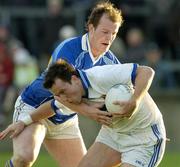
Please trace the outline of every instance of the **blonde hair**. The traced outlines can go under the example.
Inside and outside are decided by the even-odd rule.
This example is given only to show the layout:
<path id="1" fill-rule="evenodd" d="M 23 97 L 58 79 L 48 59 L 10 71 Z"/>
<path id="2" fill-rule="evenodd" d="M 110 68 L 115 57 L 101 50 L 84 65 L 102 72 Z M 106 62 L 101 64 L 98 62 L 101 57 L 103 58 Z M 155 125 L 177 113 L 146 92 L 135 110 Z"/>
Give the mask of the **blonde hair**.
<path id="1" fill-rule="evenodd" d="M 86 30 L 88 30 L 88 26 L 91 24 L 96 28 L 98 25 L 100 20 L 104 13 L 105 14 L 106 14 L 112 22 L 116 22 L 120 23 L 121 26 L 123 22 L 123 18 L 122 15 L 121 10 L 120 10 L 117 8 L 113 6 L 115 5 L 107 1 L 105 2 L 101 2 L 96 5 L 93 9 L 88 19 L 86 26 Z"/>

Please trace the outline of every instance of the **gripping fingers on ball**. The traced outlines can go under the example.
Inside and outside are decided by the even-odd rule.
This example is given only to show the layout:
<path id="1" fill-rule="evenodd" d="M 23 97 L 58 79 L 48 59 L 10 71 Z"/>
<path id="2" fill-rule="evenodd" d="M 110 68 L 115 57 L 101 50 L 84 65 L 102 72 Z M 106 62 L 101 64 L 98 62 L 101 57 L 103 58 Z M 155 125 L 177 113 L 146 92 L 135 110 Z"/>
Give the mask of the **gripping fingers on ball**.
<path id="1" fill-rule="evenodd" d="M 112 118 L 105 116 L 100 116 L 98 120 L 98 122 L 102 124 L 109 125 L 112 123 Z"/>

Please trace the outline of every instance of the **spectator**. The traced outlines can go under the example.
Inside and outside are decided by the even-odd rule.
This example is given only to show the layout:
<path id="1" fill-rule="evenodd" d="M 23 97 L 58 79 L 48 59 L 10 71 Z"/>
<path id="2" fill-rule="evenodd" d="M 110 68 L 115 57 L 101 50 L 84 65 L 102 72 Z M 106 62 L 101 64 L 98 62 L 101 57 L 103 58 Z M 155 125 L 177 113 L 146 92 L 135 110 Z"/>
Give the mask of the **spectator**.
<path id="1" fill-rule="evenodd" d="M 58 39 L 55 43 L 53 48 L 55 49 L 59 44 L 61 42 L 65 40 L 66 39 L 71 38 L 77 36 L 77 32 L 75 28 L 76 27 L 74 27 L 71 25 L 65 25 L 59 29 L 58 35 Z"/>
<path id="2" fill-rule="evenodd" d="M 173 74 L 171 70 L 171 68 L 172 68 L 168 62 L 163 59 L 163 54 L 161 50 L 157 45 L 158 44 L 153 43 L 149 43 L 147 46 L 145 57 L 145 61 L 142 63 L 145 65 L 147 65 L 151 67 L 155 70 L 156 73 L 155 74 L 154 80 L 152 84 L 151 89 L 161 89 L 165 88 L 168 89 L 172 88 L 176 86 L 176 82 Z"/>
<path id="3" fill-rule="evenodd" d="M 10 56 L 8 52 L 5 44 L 4 43 L 0 43 L 0 125 L 4 123 L 5 119 L 5 115 L 4 114 L 5 110 L 4 105 L 6 94 L 8 90 L 9 87 L 11 86 L 13 78 L 13 63 Z"/>
<path id="4" fill-rule="evenodd" d="M 27 49 L 25 49 L 23 45 L 20 41 L 15 40 L 11 42 L 10 48 L 12 55 L 15 67 L 14 74 L 14 85 L 16 89 L 17 94 L 19 94 L 24 87 L 26 86 L 34 79 L 38 76 L 38 68 L 37 63 L 35 58 L 31 56 Z"/>
<path id="5" fill-rule="evenodd" d="M 125 62 L 132 62 L 141 63 L 139 62 L 143 61 L 145 52 L 145 41 L 143 33 L 139 28 L 132 28 L 127 32 L 126 36 L 127 48 L 127 50 L 122 61 Z"/>
<path id="6" fill-rule="evenodd" d="M 4 104 L 4 108 L 8 111 L 13 110 L 13 105 L 19 93 L 23 90 L 25 86 L 31 82 L 34 78 L 36 78 L 39 73 L 39 68 L 38 68 L 36 59 L 32 56 L 30 54 L 27 49 L 25 49 L 22 43 L 18 40 L 11 40 L 10 44 L 9 45 L 9 49 L 12 56 L 12 59 L 14 63 L 14 67 L 13 80 L 12 86 L 8 89 L 5 100 Z"/>

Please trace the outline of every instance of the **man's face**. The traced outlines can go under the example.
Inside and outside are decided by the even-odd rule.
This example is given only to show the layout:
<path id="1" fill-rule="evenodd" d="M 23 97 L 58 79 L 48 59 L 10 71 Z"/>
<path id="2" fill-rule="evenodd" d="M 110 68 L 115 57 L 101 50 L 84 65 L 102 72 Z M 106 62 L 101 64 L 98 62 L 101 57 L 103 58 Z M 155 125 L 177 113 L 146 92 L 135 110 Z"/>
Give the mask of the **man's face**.
<path id="1" fill-rule="evenodd" d="M 93 27 L 93 25 L 89 25 L 89 29 L 90 39 L 91 50 L 94 55 L 94 56 L 98 56 L 107 51 L 108 51 L 112 43 L 116 37 L 117 34 L 120 26 L 120 23 L 115 23 L 110 20 L 107 15 L 104 14 L 101 18 L 97 27 Z"/>
<path id="2" fill-rule="evenodd" d="M 72 76 L 71 83 L 67 82 L 64 82 L 64 81 L 60 79 L 56 79 L 55 82 L 52 87 L 51 90 L 54 95 L 58 96 L 64 100 L 66 100 L 70 103 L 76 103 L 76 104 L 81 102 L 83 93 L 82 92 L 82 86 L 80 81 L 76 76 Z"/>

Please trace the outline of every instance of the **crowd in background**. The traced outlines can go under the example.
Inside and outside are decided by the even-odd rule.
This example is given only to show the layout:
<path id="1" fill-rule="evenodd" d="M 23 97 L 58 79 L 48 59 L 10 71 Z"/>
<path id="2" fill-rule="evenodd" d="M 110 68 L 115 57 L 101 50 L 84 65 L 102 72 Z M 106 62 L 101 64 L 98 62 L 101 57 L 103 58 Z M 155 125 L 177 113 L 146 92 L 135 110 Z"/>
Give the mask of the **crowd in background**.
<path id="1" fill-rule="evenodd" d="M 79 35 L 85 32 L 84 25 L 78 24 L 77 17 L 81 21 L 82 18 L 86 19 L 90 8 L 98 1 L 94 0 L 34 0 L 28 1 L 30 0 L 0 0 L 0 8 L 5 10 L 7 12 L 17 7 L 23 9 L 45 9 L 47 12 L 45 16 L 41 17 L 37 17 L 31 14 L 29 15 L 10 15 L 9 19 L 0 12 L 0 124 L 4 124 L 6 110 L 10 110 L 15 98 L 27 84 L 31 82 L 39 73 L 41 71 L 46 68 L 47 62 L 55 47 L 62 41 L 67 38 Z M 176 0 L 157 0 L 111 0 L 117 7 L 121 9 L 124 17 L 124 21 L 123 25 L 120 29 L 119 33 L 112 46 L 111 49 L 122 63 L 133 62 L 150 66 L 156 71 L 156 74 L 151 89 L 154 90 L 164 89 L 168 90 L 175 89 L 180 87 L 180 69 L 178 64 L 180 61 L 180 11 L 180 1 Z M 79 13 L 80 8 L 84 9 Z M 69 13 L 65 12 L 66 8 Z"/>

